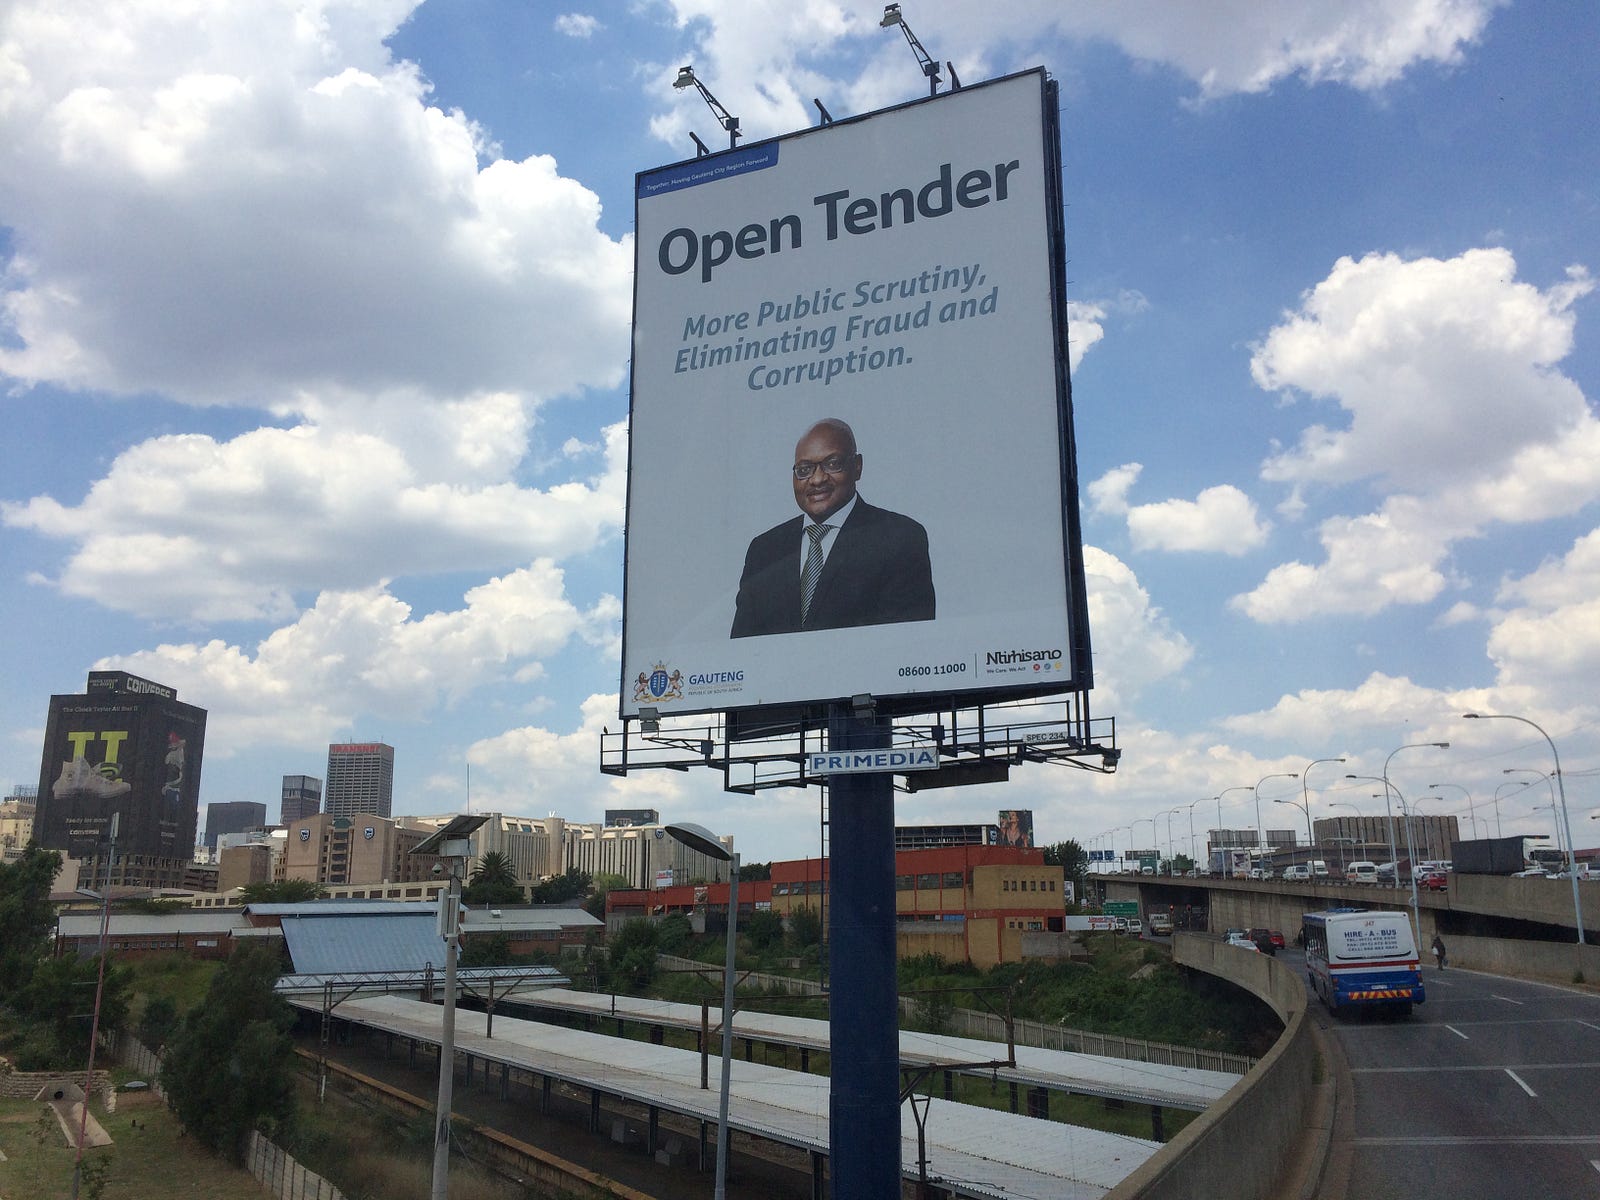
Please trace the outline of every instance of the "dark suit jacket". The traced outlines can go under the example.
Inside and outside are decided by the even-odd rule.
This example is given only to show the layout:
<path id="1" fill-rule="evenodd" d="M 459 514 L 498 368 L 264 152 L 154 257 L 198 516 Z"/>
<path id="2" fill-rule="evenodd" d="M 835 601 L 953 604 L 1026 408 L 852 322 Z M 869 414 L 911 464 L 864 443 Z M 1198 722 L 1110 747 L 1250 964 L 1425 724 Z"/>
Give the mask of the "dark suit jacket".
<path id="1" fill-rule="evenodd" d="M 906 516 L 871 506 L 859 497 L 848 519 L 835 536 L 804 624 L 800 617 L 801 532 L 810 519 L 802 514 L 759 535 L 750 543 L 741 577 L 731 637 L 739 637 L 934 619 L 935 602 L 927 535 L 923 526 Z"/>

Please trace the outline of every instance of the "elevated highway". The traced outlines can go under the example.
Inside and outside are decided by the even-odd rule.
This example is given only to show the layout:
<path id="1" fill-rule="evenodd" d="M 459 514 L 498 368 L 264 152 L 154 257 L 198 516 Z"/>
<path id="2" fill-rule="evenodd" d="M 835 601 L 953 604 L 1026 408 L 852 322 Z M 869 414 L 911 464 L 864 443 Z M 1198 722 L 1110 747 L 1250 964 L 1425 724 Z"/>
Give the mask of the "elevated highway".
<path id="1" fill-rule="evenodd" d="M 1281 930 L 1292 940 L 1303 913 L 1344 905 L 1380 908 L 1410 909 L 1411 888 L 1326 882 L 1258 881 L 1216 878 L 1153 877 L 1130 874 L 1092 875 L 1089 888 L 1102 890 L 1105 901 L 1138 901 L 1142 913 L 1171 905 L 1180 915 L 1186 906 L 1206 909 L 1209 929 L 1264 927 Z M 1576 943 L 1576 923 L 1570 882 L 1566 880 L 1451 874 L 1447 890 L 1418 892 L 1422 941 L 1426 944 L 1437 929 L 1447 940 L 1454 936 L 1563 944 Z M 1580 881 L 1578 888 L 1588 941 L 1600 941 L 1600 881 Z"/>

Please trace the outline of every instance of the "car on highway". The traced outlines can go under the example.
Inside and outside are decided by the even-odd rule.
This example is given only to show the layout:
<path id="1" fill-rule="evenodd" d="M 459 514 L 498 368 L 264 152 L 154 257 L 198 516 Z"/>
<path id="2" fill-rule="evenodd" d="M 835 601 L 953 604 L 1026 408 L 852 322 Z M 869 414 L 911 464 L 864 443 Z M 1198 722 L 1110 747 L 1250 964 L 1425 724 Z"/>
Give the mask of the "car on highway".
<path id="1" fill-rule="evenodd" d="M 1369 861 L 1350 862 L 1345 872 L 1346 878 L 1350 883 L 1369 884 L 1374 884 L 1378 882 L 1378 867 L 1376 863 Z"/>
<path id="2" fill-rule="evenodd" d="M 1259 952 L 1257 944 L 1241 931 L 1231 931 L 1227 938 L 1225 944 L 1239 948 Z"/>
<path id="3" fill-rule="evenodd" d="M 1283 877 L 1284 882 L 1303 881 L 1310 881 L 1312 875 L 1310 865 L 1296 864 L 1284 868 Z"/>
<path id="4" fill-rule="evenodd" d="M 1275 948 L 1281 949 L 1286 947 L 1286 943 L 1285 938 L 1282 932 L 1274 929 L 1269 931 L 1269 936 L 1272 943 Z"/>
<path id="5" fill-rule="evenodd" d="M 1247 937 L 1257 948 L 1261 952 L 1275 956 L 1277 948 L 1272 940 L 1271 931 L 1264 927 L 1253 927 L 1248 932 Z"/>
<path id="6" fill-rule="evenodd" d="M 1416 879 L 1416 884 L 1421 889 L 1437 891 L 1448 890 L 1448 876 L 1444 871 L 1433 870 L 1419 873 Z"/>

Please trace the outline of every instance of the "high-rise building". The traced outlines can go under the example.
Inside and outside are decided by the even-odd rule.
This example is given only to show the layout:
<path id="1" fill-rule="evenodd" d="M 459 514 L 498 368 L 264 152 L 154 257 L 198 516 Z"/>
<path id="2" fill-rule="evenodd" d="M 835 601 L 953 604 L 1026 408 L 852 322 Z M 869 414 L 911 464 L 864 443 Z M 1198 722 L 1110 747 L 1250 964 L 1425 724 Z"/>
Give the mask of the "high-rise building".
<path id="1" fill-rule="evenodd" d="M 365 743 L 330 744 L 326 776 L 325 811 L 328 816 L 352 818 L 362 814 L 390 817 L 392 809 L 394 749 L 386 743 Z"/>
<path id="2" fill-rule="evenodd" d="M 83 861 L 78 883 L 85 885 L 180 886 L 193 855 L 197 828 L 200 773 L 207 713 L 204 709 L 178 702 L 173 688 L 119 671 L 91 671 L 84 694 L 52 695 L 49 707 L 33 835 L 40 845 Z M 115 825 L 115 854 L 110 853 Z"/>
<path id="3" fill-rule="evenodd" d="M 285 825 L 320 813 L 323 793 L 323 780 L 303 775 L 284 775 L 282 779 L 282 798 L 279 823 Z"/>
<path id="4" fill-rule="evenodd" d="M 216 850 L 219 834 L 240 833 L 263 827 L 266 821 L 266 806 L 263 802 L 247 801 L 208 803 L 204 843 L 209 849 Z"/>

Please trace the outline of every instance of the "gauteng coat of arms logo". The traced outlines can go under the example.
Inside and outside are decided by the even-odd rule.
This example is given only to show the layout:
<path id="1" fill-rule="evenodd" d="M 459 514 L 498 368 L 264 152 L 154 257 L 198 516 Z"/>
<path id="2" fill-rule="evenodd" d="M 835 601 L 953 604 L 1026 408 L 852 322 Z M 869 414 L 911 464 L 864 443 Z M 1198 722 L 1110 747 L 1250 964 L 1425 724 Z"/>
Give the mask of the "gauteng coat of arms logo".
<path id="1" fill-rule="evenodd" d="M 682 699 L 684 680 L 681 670 L 670 670 L 664 663 L 657 662 L 649 673 L 640 672 L 636 680 L 633 697 L 635 701 L 655 702 Z"/>

